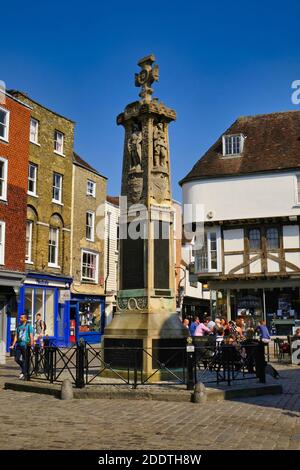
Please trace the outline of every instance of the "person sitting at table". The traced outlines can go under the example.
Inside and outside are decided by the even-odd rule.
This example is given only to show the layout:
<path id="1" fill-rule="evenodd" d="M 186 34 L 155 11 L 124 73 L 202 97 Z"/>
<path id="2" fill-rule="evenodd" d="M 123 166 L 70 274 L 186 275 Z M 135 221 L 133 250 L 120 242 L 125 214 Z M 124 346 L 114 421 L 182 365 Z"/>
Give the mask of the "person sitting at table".
<path id="1" fill-rule="evenodd" d="M 291 341 L 293 341 L 300 340 L 300 328 L 298 328 L 295 330 L 295 334 L 292 336 Z"/>
<path id="2" fill-rule="evenodd" d="M 194 336 L 204 336 L 205 334 L 209 334 L 211 333 L 211 329 L 206 326 L 203 322 L 200 322 L 196 328 L 194 334 Z"/>
<path id="3" fill-rule="evenodd" d="M 266 321 L 262 320 L 259 323 L 258 328 L 257 326 L 256 330 L 258 333 L 262 342 L 266 344 L 270 342 L 271 338 L 268 329 L 266 325 Z"/>

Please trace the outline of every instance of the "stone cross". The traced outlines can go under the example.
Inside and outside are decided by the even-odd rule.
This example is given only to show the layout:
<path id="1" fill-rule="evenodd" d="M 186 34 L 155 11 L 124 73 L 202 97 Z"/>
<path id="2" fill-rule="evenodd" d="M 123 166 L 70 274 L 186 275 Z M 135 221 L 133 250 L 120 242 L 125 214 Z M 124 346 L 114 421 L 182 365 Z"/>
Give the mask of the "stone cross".
<path id="1" fill-rule="evenodd" d="M 152 66 L 155 61 L 155 57 L 152 53 L 151 55 L 145 57 L 141 59 L 138 63 L 142 70 L 138 73 L 135 74 L 135 86 L 141 87 L 141 92 L 138 94 L 141 98 L 141 102 L 145 103 L 149 103 L 151 100 L 151 96 L 154 90 L 150 87 L 154 81 L 158 81 L 159 74 L 159 70 L 158 65 Z"/>

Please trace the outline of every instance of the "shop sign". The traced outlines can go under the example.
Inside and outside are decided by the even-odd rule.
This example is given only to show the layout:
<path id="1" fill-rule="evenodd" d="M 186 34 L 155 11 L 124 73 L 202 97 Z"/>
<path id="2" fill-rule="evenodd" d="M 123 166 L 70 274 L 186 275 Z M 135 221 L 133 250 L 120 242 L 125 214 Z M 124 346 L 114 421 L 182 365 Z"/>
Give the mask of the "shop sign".
<path id="1" fill-rule="evenodd" d="M 59 303 L 62 304 L 66 302 L 67 301 L 71 300 L 71 294 L 70 290 L 66 289 L 63 289 L 59 291 Z"/>

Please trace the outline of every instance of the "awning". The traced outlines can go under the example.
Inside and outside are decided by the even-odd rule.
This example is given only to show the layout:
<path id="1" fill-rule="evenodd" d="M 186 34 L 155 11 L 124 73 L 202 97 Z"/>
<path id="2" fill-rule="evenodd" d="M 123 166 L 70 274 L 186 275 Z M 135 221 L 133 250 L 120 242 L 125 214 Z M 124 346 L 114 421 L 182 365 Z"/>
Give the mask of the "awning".
<path id="1" fill-rule="evenodd" d="M 20 287 L 25 278 L 25 274 L 24 273 L 16 272 L 4 271 L 0 271 L 0 286 L 9 287 Z"/>

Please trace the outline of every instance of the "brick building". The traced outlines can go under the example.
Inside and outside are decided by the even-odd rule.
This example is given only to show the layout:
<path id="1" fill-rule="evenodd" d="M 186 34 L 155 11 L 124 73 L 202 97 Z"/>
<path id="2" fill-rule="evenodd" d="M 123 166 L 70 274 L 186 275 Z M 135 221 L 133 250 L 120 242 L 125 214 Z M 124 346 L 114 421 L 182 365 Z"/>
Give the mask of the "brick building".
<path id="1" fill-rule="evenodd" d="M 69 340 L 69 325 L 68 321 L 71 278 L 70 272 L 71 224 L 74 122 L 52 111 L 30 98 L 26 94 L 16 91 L 10 91 L 14 97 L 31 107 L 30 129 L 25 129 L 30 141 L 28 173 L 26 180 L 27 200 L 26 251 L 26 278 L 20 292 L 20 312 L 25 310 L 33 324 L 37 313 L 41 314 L 47 326 L 46 332 L 50 338 L 55 338 L 58 344 L 67 344 Z"/>
<path id="2" fill-rule="evenodd" d="M 0 353 L 3 357 L 4 352 L 10 344 L 10 331 L 15 329 L 17 310 L 17 302 L 20 285 L 24 277 L 25 265 L 25 246 L 28 166 L 29 142 L 30 106 L 21 102 L 17 99 L 0 89 L 0 349 Z"/>
<path id="3" fill-rule="evenodd" d="M 74 280 L 71 289 L 70 318 L 72 324 L 72 341 L 83 338 L 90 343 L 99 343 L 105 320 L 104 313 L 105 304 L 104 287 L 104 234 L 106 187 L 107 178 L 103 176 L 79 156 L 74 153 L 73 168 L 72 225 L 71 260 L 71 274 Z"/>

